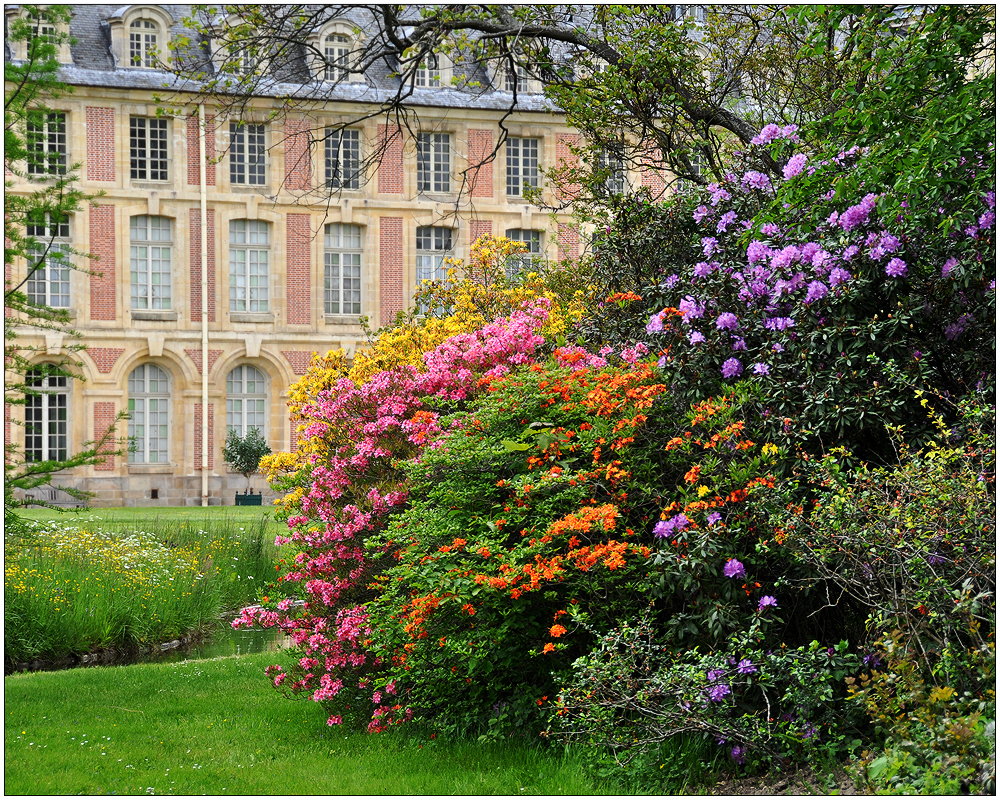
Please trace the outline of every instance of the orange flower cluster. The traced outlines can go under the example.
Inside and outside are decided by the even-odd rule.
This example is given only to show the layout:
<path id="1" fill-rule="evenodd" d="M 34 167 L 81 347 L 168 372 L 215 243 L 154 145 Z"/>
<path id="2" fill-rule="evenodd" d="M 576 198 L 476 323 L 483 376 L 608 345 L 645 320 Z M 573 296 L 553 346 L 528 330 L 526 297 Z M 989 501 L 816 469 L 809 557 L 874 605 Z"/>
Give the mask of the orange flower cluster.
<path id="1" fill-rule="evenodd" d="M 563 626 L 559 624 L 554 624 L 556 625 L 551 626 L 549 633 L 553 638 L 557 638 L 561 636 L 567 632 L 567 629 Z"/>
<path id="2" fill-rule="evenodd" d="M 617 542 L 612 540 L 606 543 L 601 543 L 592 547 L 587 546 L 568 552 L 568 557 L 574 560 L 575 566 L 583 572 L 588 572 L 600 559 L 609 570 L 614 570 L 625 565 L 624 555 L 629 549 L 634 554 L 641 554 L 645 559 L 649 557 L 651 551 L 645 546 L 630 545 L 625 542 Z"/>
<path id="3" fill-rule="evenodd" d="M 433 612 L 440 604 L 440 599 L 432 593 L 425 596 L 416 597 L 403 607 L 404 615 L 408 617 L 410 621 L 404 626 L 404 631 L 414 639 L 426 638 L 427 633 L 423 625 Z M 410 612 L 405 613 L 408 607 Z"/>
<path id="4" fill-rule="evenodd" d="M 548 529 L 549 535 L 558 536 L 570 531 L 578 531 L 582 533 L 589 533 L 595 523 L 599 523 L 606 533 L 614 530 L 618 513 L 617 507 L 612 504 L 605 504 L 600 506 L 583 508 L 578 512 L 569 514 L 551 524 Z"/>
<path id="5" fill-rule="evenodd" d="M 637 409 L 650 408 L 655 397 L 666 391 L 666 385 L 657 383 L 644 386 L 639 385 L 653 376 L 653 366 L 645 364 L 635 371 L 613 376 L 608 376 L 596 387 L 589 392 L 581 404 L 586 410 L 599 416 L 609 416 L 629 404 Z"/>
<path id="6" fill-rule="evenodd" d="M 643 298 L 633 292 L 620 292 L 609 295 L 604 302 L 633 301 L 639 301 Z"/>

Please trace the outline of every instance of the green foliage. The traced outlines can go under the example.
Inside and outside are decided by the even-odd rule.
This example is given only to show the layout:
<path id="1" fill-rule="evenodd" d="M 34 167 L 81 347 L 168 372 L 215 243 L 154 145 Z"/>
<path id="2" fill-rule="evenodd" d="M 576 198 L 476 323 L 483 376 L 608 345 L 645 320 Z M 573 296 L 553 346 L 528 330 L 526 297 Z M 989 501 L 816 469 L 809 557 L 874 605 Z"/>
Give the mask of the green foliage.
<path id="1" fill-rule="evenodd" d="M 797 649 L 775 644 L 767 631 L 773 611 L 757 611 L 743 631 L 733 635 L 725 646 L 710 652 L 681 651 L 665 646 L 650 622 L 649 612 L 636 624 L 624 624 L 602 636 L 592 652 L 574 662 L 572 678 L 560 691 L 547 735 L 560 742 L 585 742 L 611 754 L 619 765 L 627 766 L 634 760 L 652 767 L 660 759 L 659 744 L 675 736 L 690 736 L 714 741 L 735 764 L 782 759 L 804 762 L 821 757 L 840 757 L 857 743 L 847 740 L 855 721 L 850 709 L 842 709 L 843 679 L 859 667 L 860 661 L 845 641 L 826 649 L 817 641 Z"/>
<path id="2" fill-rule="evenodd" d="M 250 477 L 257 472 L 262 458 L 272 453 L 271 449 L 258 428 L 250 426 L 245 436 L 241 436 L 236 429 L 229 429 L 222 451 L 224 461 L 247 480 L 247 488 L 250 489 Z"/>
<path id="3" fill-rule="evenodd" d="M 929 685 L 920 655 L 897 629 L 880 643 L 878 669 L 861 675 L 857 680 L 848 679 L 850 695 L 863 705 L 879 732 L 886 737 L 883 748 L 864 752 L 855 765 L 859 780 L 876 794 L 991 794 L 995 792 L 996 779 L 995 698 L 995 646 L 993 642 L 976 649 L 965 649 L 958 645 L 947 647 L 946 660 L 960 663 L 966 686 L 974 676 L 978 691 L 959 690 L 948 684 Z"/>
<path id="4" fill-rule="evenodd" d="M 811 510 L 790 504 L 771 519 L 795 559 L 868 617 L 866 625 L 873 643 L 893 630 L 903 631 L 904 643 L 919 652 L 924 674 L 959 688 L 966 680 L 943 655 L 953 646 L 983 647 L 995 631 L 996 515 L 995 488 L 995 411 L 967 403 L 961 426 L 953 431 L 942 426 L 941 438 L 924 451 L 911 453 L 902 445 L 900 465 L 894 468 L 871 469 L 862 464 L 853 476 L 842 471 L 834 453 L 803 472 L 801 478 L 819 491 Z"/>

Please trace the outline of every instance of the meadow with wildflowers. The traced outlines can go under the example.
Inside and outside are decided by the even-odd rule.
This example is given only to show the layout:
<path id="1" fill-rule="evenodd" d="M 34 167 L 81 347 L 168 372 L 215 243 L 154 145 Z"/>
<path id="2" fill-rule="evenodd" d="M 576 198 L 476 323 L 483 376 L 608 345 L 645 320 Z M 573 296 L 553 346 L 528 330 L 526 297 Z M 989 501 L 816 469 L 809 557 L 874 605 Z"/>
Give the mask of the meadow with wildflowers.
<path id="1" fill-rule="evenodd" d="M 54 661 L 110 648 L 126 652 L 203 632 L 218 622 L 221 613 L 237 609 L 256 598 L 278 555 L 265 516 L 229 519 L 219 513 L 208 519 L 171 521 L 170 516 L 144 515 L 79 515 L 30 512 L 23 512 L 24 524 L 18 531 L 5 531 L 5 669 L 30 661 Z"/>

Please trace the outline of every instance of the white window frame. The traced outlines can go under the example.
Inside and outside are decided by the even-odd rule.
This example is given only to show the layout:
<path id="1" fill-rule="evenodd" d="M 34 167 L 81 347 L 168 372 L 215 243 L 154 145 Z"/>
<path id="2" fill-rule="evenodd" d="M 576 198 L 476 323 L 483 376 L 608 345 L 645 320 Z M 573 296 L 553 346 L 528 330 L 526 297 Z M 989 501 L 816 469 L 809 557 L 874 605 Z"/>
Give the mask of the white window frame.
<path id="1" fill-rule="evenodd" d="M 239 219 L 230 221 L 229 234 L 229 285 L 230 311 L 237 313 L 269 313 L 270 254 L 271 238 L 270 222 L 257 220 Z"/>
<path id="2" fill-rule="evenodd" d="M 26 127 L 25 148 L 34 155 L 28 158 L 26 168 L 27 174 L 41 176 L 66 174 L 68 157 L 67 118 L 66 112 L 33 110 L 28 112 Z"/>
<path id="3" fill-rule="evenodd" d="M 25 287 L 25 292 L 30 302 L 36 305 L 54 308 L 70 308 L 71 244 L 69 221 L 52 224 L 50 215 L 46 214 L 45 223 L 37 225 L 32 224 L 26 225 L 26 236 L 37 239 L 28 263 L 28 274 Z"/>
<path id="4" fill-rule="evenodd" d="M 510 254 L 506 260 L 505 269 L 508 280 L 514 279 L 517 275 L 530 270 L 542 261 L 542 235 L 541 231 L 529 229 L 506 229 L 505 236 L 510 240 L 524 243 L 528 247 L 527 252 Z"/>
<path id="5" fill-rule="evenodd" d="M 420 289 L 424 281 L 445 280 L 449 266 L 445 261 L 453 257 L 456 241 L 456 232 L 451 228 L 435 226 L 418 226 L 416 230 L 416 289 Z M 419 309 L 421 314 L 426 313 L 426 308 L 421 305 Z"/>
<path id="6" fill-rule="evenodd" d="M 611 195 L 623 195 L 628 187 L 628 178 L 623 157 L 606 148 L 599 151 L 598 164 L 600 170 L 609 172 L 603 183 L 604 190 Z"/>
<path id="7" fill-rule="evenodd" d="M 334 31 L 323 35 L 322 42 L 324 60 L 323 69 L 323 80 L 327 82 L 342 82 L 350 80 L 350 58 L 353 47 L 353 41 L 351 37 L 343 32 Z"/>
<path id="8" fill-rule="evenodd" d="M 436 53 L 427 53 L 414 71 L 414 86 L 421 88 L 441 88 L 444 72 L 441 63 L 441 59 Z"/>
<path id="9" fill-rule="evenodd" d="M 362 286 L 364 263 L 363 251 L 364 231 L 360 226 L 337 223 L 332 223 L 325 226 L 324 235 L 324 313 L 328 315 L 339 315 L 360 316 L 362 312 Z"/>
<path id="10" fill-rule="evenodd" d="M 127 29 L 127 48 L 128 52 L 127 67 L 151 69 L 157 68 L 158 64 L 159 42 L 161 31 L 160 25 L 153 20 L 141 16 L 129 22 Z"/>
<path id="11" fill-rule="evenodd" d="M 130 445 L 127 459 L 129 464 L 169 464 L 170 440 L 170 401 L 171 375 L 165 370 L 150 361 L 139 365 L 133 369 L 128 378 L 128 409 L 129 413 L 128 434 Z"/>
<path id="12" fill-rule="evenodd" d="M 71 389 L 70 379 L 65 375 L 47 375 L 41 378 L 41 370 L 32 369 L 26 374 L 25 383 L 32 388 L 32 392 L 25 395 L 25 428 L 24 461 L 32 463 L 50 460 L 66 461 L 69 453 L 69 397 Z"/>
<path id="13" fill-rule="evenodd" d="M 337 129 L 327 128 L 324 142 L 325 156 L 324 160 L 325 176 L 325 185 L 331 188 L 347 190 L 356 190 L 360 188 L 361 148 L 361 132 L 356 129 Z"/>
<path id="14" fill-rule="evenodd" d="M 129 119 L 130 180 L 147 181 L 169 181 L 169 147 L 170 135 L 169 124 L 166 118 L 147 117 L 132 115 Z"/>
<path id="15" fill-rule="evenodd" d="M 418 133 L 416 142 L 417 160 L 417 193 L 449 193 L 451 189 L 451 135 L 447 133 Z"/>
<path id="16" fill-rule="evenodd" d="M 137 215 L 130 218 L 129 232 L 130 252 L 130 309 L 138 310 L 168 311 L 172 309 L 172 266 L 173 220 L 167 217 L 147 215 Z"/>
<path id="17" fill-rule="evenodd" d="M 542 149 L 542 139 L 535 137 L 509 137 L 506 142 L 506 192 L 508 197 L 522 197 L 525 183 L 534 188 L 539 188 L 539 155 Z"/>
<path id="18" fill-rule="evenodd" d="M 257 428 L 266 441 L 267 435 L 268 384 L 266 374 L 256 367 L 249 364 L 240 364 L 231 370 L 226 379 L 226 434 L 235 429 L 240 437 L 245 437 L 251 428 Z M 253 390 L 248 390 L 251 385 Z"/>
<path id="19" fill-rule="evenodd" d="M 266 124 L 231 121 L 229 146 L 230 182 L 231 186 L 268 186 L 267 141 Z"/>

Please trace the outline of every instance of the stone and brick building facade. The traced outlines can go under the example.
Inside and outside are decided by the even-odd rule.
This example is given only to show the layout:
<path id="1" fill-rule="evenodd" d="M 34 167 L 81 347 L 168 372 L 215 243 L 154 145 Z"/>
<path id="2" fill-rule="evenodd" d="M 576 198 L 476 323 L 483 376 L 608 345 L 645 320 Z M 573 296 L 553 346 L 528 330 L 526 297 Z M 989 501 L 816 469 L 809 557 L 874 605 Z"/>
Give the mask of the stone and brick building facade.
<path id="1" fill-rule="evenodd" d="M 203 448 L 208 448 L 209 502 L 231 504 L 244 478 L 228 472 L 220 453 L 228 428 L 260 427 L 273 450 L 290 450 L 296 435 L 285 404 L 288 388 L 305 372 L 312 352 L 342 348 L 351 356 L 365 341 L 359 317 L 366 316 L 376 329 L 411 304 L 420 279 L 433 276 L 444 255 L 466 260 L 474 238 L 488 233 L 521 236 L 549 260 L 579 256 L 581 238 L 569 215 L 545 212 L 525 201 L 510 178 L 538 178 L 544 202 L 557 204 L 540 171 L 574 158 L 569 148 L 578 138 L 538 94 L 522 94 L 517 111 L 503 122 L 517 148 L 460 177 L 494 148 L 511 94 L 488 86 L 492 76 L 481 75 L 476 92 L 442 86 L 415 90 L 409 101 L 428 136 L 420 143 L 376 115 L 345 130 L 335 146 L 309 146 L 306 132 L 364 117 L 392 79 L 388 72 L 330 86 L 325 98 L 268 121 L 287 85 L 252 99 L 239 120 L 207 105 L 203 186 L 197 95 L 185 95 L 171 74 L 148 65 L 143 45 L 152 36 L 160 53 L 167 52 L 170 37 L 188 36 L 208 54 L 212 46 L 182 25 L 191 7 L 173 5 L 87 6 L 75 6 L 70 31 L 77 43 L 63 49 L 61 77 L 74 90 L 52 102 L 39 147 L 62 149 L 67 164 L 79 164 L 80 187 L 101 197 L 47 234 L 95 257 L 87 271 L 53 272 L 30 286 L 42 300 L 67 307 L 86 345 L 79 379 L 48 390 L 62 396 L 61 414 L 42 408 L 48 430 L 61 429 L 71 450 L 99 437 L 119 411 L 129 410 L 132 451 L 57 476 L 54 482 L 96 492 L 95 505 L 201 504 Z M 364 174 L 350 174 L 350 165 L 364 160 L 365 149 L 385 144 L 381 161 Z M 46 433 L 28 443 L 37 458 L 48 457 L 59 442 Z M 45 343 L 39 362 L 63 352 L 59 336 L 37 337 Z M 207 302 L 202 306 L 202 244 L 206 244 Z M 8 435 L 25 447 L 24 427 L 7 425 Z M 202 370 L 208 374 L 207 411 L 202 391 Z M 15 283 L 26 269 L 24 262 L 12 265 Z M 202 340 L 202 315 L 207 314 L 208 346 Z M 7 42 L 6 59 L 24 57 Z M 418 169 L 418 149 L 433 150 Z M 7 5 L 7 20 L 24 10 Z M 659 180 L 659 176 L 635 176 L 636 181 Z M 169 94 L 170 114 L 160 98 Z"/>

